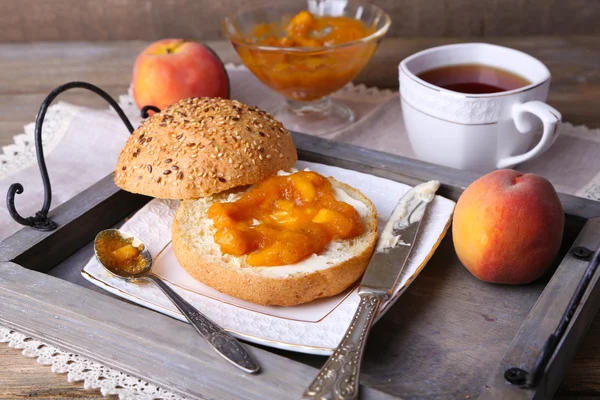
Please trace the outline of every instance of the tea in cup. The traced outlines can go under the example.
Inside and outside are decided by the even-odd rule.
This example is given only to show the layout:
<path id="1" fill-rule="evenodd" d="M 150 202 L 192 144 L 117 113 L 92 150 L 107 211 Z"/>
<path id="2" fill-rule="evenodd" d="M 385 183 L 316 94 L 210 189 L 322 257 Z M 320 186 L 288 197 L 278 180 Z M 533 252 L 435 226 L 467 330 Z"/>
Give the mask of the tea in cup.
<path id="1" fill-rule="evenodd" d="M 422 160 L 447 166 L 482 173 L 486 173 L 495 169 L 510 167 L 542 154 L 554 143 L 558 135 L 562 117 L 558 111 L 545 103 L 550 82 L 550 73 L 547 67 L 534 57 L 519 51 L 495 45 L 480 43 L 468 43 L 436 47 L 416 53 L 401 62 L 399 68 L 401 105 L 407 134 L 415 155 Z M 542 128 L 541 140 L 532 147 L 541 122 Z"/>

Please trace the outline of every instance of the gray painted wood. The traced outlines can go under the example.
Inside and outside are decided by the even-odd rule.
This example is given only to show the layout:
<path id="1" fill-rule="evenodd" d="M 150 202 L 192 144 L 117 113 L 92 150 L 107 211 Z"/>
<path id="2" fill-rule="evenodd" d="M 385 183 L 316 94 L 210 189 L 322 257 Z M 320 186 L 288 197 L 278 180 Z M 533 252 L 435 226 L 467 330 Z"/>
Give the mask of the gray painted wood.
<path id="1" fill-rule="evenodd" d="M 560 347 L 561 352 L 554 356 L 553 374 L 544 378 L 538 385 L 539 390 L 529 389 L 523 389 L 507 384 L 504 378 L 504 371 L 512 367 L 522 368 L 526 371 L 532 371 L 536 360 L 548 337 L 555 331 L 557 323 L 562 316 L 576 288 L 586 271 L 589 261 L 578 259 L 568 253 L 563 261 L 556 271 L 522 325 L 510 346 L 487 385 L 488 389 L 483 391 L 479 399 L 483 400 L 502 399 L 539 399 L 551 397 L 557 389 L 563 372 L 566 367 L 565 361 L 574 355 L 578 340 L 563 341 Z M 581 246 L 596 250 L 600 245 L 600 217 L 588 220 L 572 247 Z M 597 273 L 591 284 L 587 296 L 582 300 L 591 309 L 579 310 L 593 316 L 597 313 L 599 301 L 598 296 L 588 305 L 592 291 L 598 293 L 600 288 L 594 287 L 600 273 Z M 579 323 L 588 326 L 592 319 L 585 323 L 580 318 Z"/>
<path id="2" fill-rule="evenodd" d="M 0 321 L 27 333 L 134 375 L 174 390 L 191 392 L 190 396 L 228 398 L 236 390 L 247 390 L 250 398 L 277 398 L 284 393 L 299 393 L 311 380 L 325 358 L 274 350 L 265 351 L 253 346 L 259 361 L 273 362 L 274 369 L 268 369 L 263 377 L 252 380 L 246 376 L 239 376 L 227 364 L 211 362 L 216 355 L 206 349 L 189 326 L 156 313 L 54 278 L 5 263 L 0 269 L 0 304 L 7 304 L 0 311 Z M 437 399 L 473 397 L 479 394 L 545 287 L 551 275 L 525 286 L 488 285 L 473 278 L 456 258 L 450 232 L 419 277 L 397 303 L 373 328 L 366 351 L 361 382 L 380 391 L 410 399 Z M 455 200 L 476 175 L 299 134 L 293 134 L 301 158 L 366 172 L 412 184 L 434 178 L 442 181 L 442 194 Z M 571 196 L 561 196 L 568 214 L 563 245 L 557 260 L 558 264 L 590 216 L 600 215 L 600 204 Z M 74 254 L 57 252 L 51 261 L 66 260 L 52 273 L 77 282 L 77 274 L 85 262 L 87 249 Z M 97 196 L 89 196 L 101 203 L 119 195 L 111 185 L 103 181 Z M 589 312 L 581 314 L 581 327 L 573 331 L 565 345 L 574 346 L 586 329 L 581 328 L 594 316 Z M 87 219 L 85 229 L 91 233 L 112 225 L 97 212 L 94 219 Z M 57 219 L 69 209 L 69 204 L 82 204 L 77 197 L 55 210 Z M 5 245 L 0 245 L 0 259 L 8 260 L 16 252 Z M 22 260 L 34 260 L 34 246 L 20 256 Z M 159 351 L 160 355 L 138 354 L 142 346 Z M 558 268 L 552 279 L 562 281 L 565 268 Z M 161 364 L 158 372 L 145 370 L 145 366 Z M 212 380 L 227 376 L 226 387 Z M 180 376 L 191 377 L 202 383 L 181 380 Z M 61 234 L 49 236 L 59 245 Z M 64 224 L 77 231 L 78 222 Z M 123 341 L 130 339 L 137 343 L 131 348 Z M 375 397 L 384 395 L 373 391 Z M 569 295 L 565 289 L 563 300 Z"/>
<path id="3" fill-rule="evenodd" d="M 316 369 L 256 348 L 250 349 L 263 369 L 259 375 L 248 375 L 227 363 L 202 340 L 191 326 L 160 314 L 115 299 L 38 272 L 28 270 L 10 262 L 0 263 L 0 323 L 62 349 L 68 350 L 194 399 L 214 398 L 219 399 L 272 399 L 299 398 L 306 384 L 316 375 Z M 364 387 L 362 393 L 364 399 L 391 399 L 395 397 Z"/>

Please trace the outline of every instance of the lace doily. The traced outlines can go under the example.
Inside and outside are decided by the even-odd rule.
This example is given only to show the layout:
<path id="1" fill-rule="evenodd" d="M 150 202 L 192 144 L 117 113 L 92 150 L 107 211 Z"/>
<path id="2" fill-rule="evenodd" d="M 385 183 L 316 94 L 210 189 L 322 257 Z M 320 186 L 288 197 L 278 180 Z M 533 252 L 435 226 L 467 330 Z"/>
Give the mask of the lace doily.
<path id="1" fill-rule="evenodd" d="M 53 346 L 48 345 L 11 329 L 0 327 L 0 343 L 8 343 L 9 347 L 21 349 L 24 356 L 37 359 L 40 364 L 50 366 L 53 373 L 66 373 L 69 382 L 83 382 L 85 389 L 99 389 L 104 396 L 117 395 L 122 400 L 152 400 L 156 399 L 173 400 L 186 399 L 181 396 L 164 390 L 156 386 L 126 374 L 114 370 L 75 354 L 63 351 Z"/>
<path id="2" fill-rule="evenodd" d="M 359 100 L 362 102 L 381 102 L 383 98 L 388 98 L 396 94 L 390 89 L 380 89 L 367 86 L 363 84 L 356 84 L 350 83 L 332 95 L 332 97 L 338 98 L 353 99 Z M 129 88 L 128 93 L 119 96 L 118 101 L 119 105 L 124 111 L 127 116 L 131 118 L 137 118 L 139 113 L 138 109 L 134 102 L 132 95 L 132 89 Z"/>
<path id="3" fill-rule="evenodd" d="M 575 194 L 575 195 L 593 200 L 600 201 L 600 172 L 595 175 L 593 179 L 585 186 Z"/>
<path id="4" fill-rule="evenodd" d="M 13 143 L 2 147 L 0 153 L 0 180 L 31 166 L 37 164 L 34 133 L 35 123 L 33 122 L 26 125 L 23 133 L 14 136 Z M 42 132 L 42 140 L 44 151 L 44 155 L 50 153 L 60 142 L 66 133 L 71 122 L 75 116 L 79 108 L 70 104 L 59 102 L 49 108 L 45 117 Z"/>

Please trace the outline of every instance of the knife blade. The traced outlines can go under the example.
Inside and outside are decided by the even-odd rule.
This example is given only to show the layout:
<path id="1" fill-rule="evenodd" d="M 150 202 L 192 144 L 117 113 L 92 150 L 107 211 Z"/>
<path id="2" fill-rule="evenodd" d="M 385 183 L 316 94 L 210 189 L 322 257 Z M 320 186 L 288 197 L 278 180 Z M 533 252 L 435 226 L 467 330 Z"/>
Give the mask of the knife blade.
<path id="1" fill-rule="evenodd" d="M 358 292 L 360 300 L 357 310 L 345 334 L 337 347 L 304 393 L 301 399 L 336 400 L 349 400 L 358 398 L 360 366 L 368 334 L 381 303 L 390 296 L 415 244 L 420 226 L 428 206 L 432 201 L 440 184 L 438 181 L 430 181 L 414 187 L 400 199 L 385 226 L 378 240 L 375 251 L 363 276 Z"/>
<path id="2" fill-rule="evenodd" d="M 375 252 L 361 281 L 359 292 L 370 292 L 389 295 L 405 265 L 411 251 L 427 206 L 433 199 L 440 184 L 438 181 L 429 181 L 413 188 L 400 199 L 378 240 Z"/>

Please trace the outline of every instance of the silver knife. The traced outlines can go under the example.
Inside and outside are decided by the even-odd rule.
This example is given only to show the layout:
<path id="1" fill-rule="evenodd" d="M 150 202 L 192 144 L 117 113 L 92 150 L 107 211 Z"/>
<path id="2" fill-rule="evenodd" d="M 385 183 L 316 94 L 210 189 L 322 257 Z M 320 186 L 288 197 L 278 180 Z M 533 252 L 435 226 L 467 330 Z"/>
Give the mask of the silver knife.
<path id="1" fill-rule="evenodd" d="M 381 303 L 389 298 L 412 250 L 426 209 L 433 199 L 440 184 L 438 181 L 429 181 L 413 188 L 400 199 L 380 236 L 373 256 L 362 279 L 358 292 L 360 299 L 358 308 L 344 336 L 335 350 L 304 393 L 302 399 L 333 400 L 348 400 L 358 398 L 360 365 L 368 334 Z"/>

